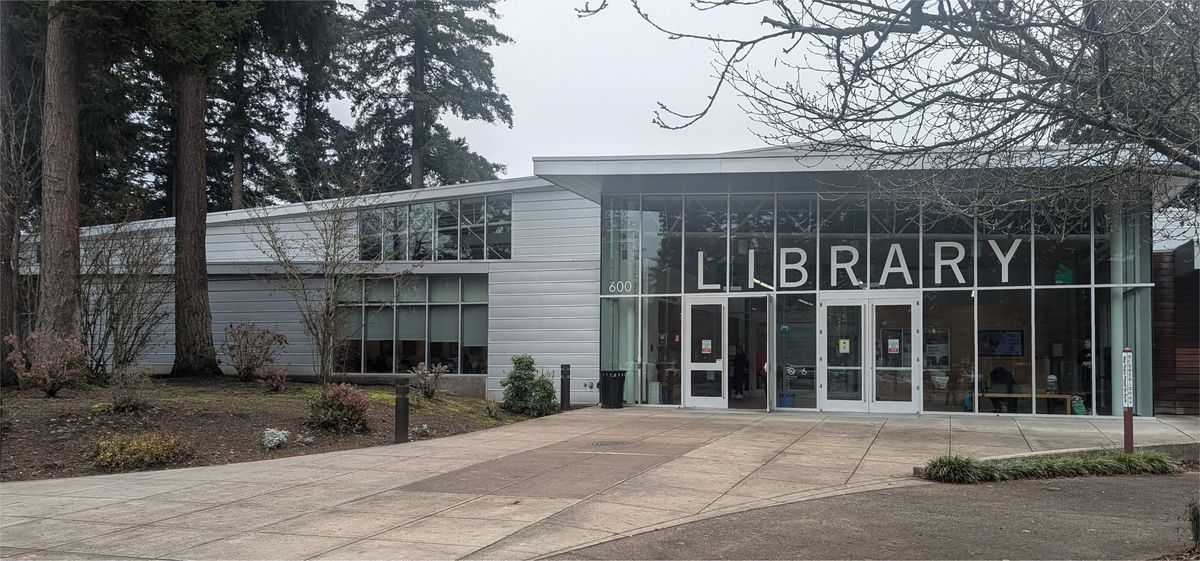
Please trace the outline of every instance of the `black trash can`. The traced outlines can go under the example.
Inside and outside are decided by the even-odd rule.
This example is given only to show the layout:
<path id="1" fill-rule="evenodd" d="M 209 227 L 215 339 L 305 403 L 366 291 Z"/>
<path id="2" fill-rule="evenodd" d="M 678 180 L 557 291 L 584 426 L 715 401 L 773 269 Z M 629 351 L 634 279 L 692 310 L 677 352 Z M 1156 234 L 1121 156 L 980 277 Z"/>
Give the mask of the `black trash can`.
<path id="1" fill-rule="evenodd" d="M 625 371 L 600 371 L 600 400 L 602 408 L 623 408 L 624 395 Z"/>

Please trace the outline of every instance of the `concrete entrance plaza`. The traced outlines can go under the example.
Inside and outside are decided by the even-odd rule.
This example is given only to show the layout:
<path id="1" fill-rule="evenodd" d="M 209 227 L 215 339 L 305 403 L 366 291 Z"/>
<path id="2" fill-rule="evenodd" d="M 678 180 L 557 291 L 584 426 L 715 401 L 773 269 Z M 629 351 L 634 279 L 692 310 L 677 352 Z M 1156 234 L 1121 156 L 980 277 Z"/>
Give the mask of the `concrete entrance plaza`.
<path id="1" fill-rule="evenodd" d="M 123 556 L 176 559 L 307 559 L 532 558 L 655 529 L 750 509 L 836 495 L 927 483 L 910 476 L 912 467 L 949 450 L 981 457 L 1033 451 L 1119 445 L 1122 430 L 1118 419 L 840 415 L 836 414 L 713 412 L 647 408 L 608 410 L 592 408 L 470 434 L 408 444 L 249 463 L 130 474 L 0 484 L 0 557 L 49 559 Z M 1200 418 L 1140 419 L 1135 426 L 1139 444 L 1200 441 Z"/>

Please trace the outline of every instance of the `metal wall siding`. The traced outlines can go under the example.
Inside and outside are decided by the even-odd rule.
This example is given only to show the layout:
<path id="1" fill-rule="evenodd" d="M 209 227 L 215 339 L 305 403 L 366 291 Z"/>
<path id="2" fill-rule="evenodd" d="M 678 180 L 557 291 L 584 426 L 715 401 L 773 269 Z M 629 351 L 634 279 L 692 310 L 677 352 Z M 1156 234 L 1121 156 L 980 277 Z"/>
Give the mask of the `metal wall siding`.
<path id="1" fill-rule="evenodd" d="M 599 369 L 599 205 L 567 191 L 546 189 L 516 192 L 513 199 L 513 260 L 489 263 L 489 375 L 487 385 L 488 398 L 499 399 L 502 394 L 500 382 L 511 368 L 511 356 L 529 353 L 536 359 L 538 368 L 551 374 L 557 386 L 560 364 L 570 364 L 572 368 L 572 399 L 576 403 L 596 402 L 598 395 L 595 390 Z"/>
<path id="2" fill-rule="evenodd" d="M 573 193 L 559 189 L 539 189 L 515 192 L 513 196 L 513 258 L 546 261 L 586 261 L 599 259 L 599 232 L 600 214 L 598 205 Z"/>
<path id="3" fill-rule="evenodd" d="M 513 200 L 512 260 L 486 261 L 489 278 L 489 351 L 488 396 L 497 400 L 501 395 L 500 381 L 511 369 L 511 356 L 530 353 L 536 360 L 539 368 L 552 373 L 557 383 L 560 364 L 571 364 L 573 400 L 578 403 L 596 402 L 599 359 L 599 205 L 565 190 L 550 188 L 514 191 Z M 227 324 L 244 320 L 274 327 L 288 336 L 289 346 L 281 361 L 295 374 L 311 374 L 313 357 L 292 296 L 271 286 L 268 281 L 246 275 L 211 275 L 209 284 L 213 321 L 213 339 L 219 350 Z M 210 224 L 208 231 L 208 258 L 210 263 L 270 262 L 253 238 L 261 235 L 251 223 Z M 166 321 L 147 364 L 157 372 L 169 372 L 173 358 L 173 316 Z M 276 218 L 281 232 L 298 237 L 312 234 L 305 231 L 306 217 L 293 215 Z"/>
<path id="4" fill-rule="evenodd" d="M 275 329 L 287 336 L 289 343 L 287 350 L 280 357 L 279 364 L 286 366 L 292 374 L 308 374 L 312 372 L 312 348 L 301 323 L 293 298 L 285 292 L 277 290 L 264 280 L 255 278 L 221 277 L 210 277 L 209 286 L 213 339 L 218 351 L 218 359 L 226 372 L 233 372 L 227 365 L 228 359 L 219 350 L 225 339 L 224 330 L 230 323 L 243 322 L 252 322 Z M 173 327 L 174 317 L 172 313 L 166 320 L 156 337 L 153 352 L 147 357 L 146 365 L 155 372 L 165 373 L 170 371 L 173 360 L 174 348 Z"/>

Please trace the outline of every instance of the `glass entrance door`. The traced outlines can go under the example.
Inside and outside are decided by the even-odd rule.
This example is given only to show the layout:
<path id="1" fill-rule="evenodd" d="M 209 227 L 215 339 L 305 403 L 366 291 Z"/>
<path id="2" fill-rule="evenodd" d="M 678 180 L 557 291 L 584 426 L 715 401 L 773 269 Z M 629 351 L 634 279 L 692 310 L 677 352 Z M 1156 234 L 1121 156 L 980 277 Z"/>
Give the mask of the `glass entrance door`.
<path id="1" fill-rule="evenodd" d="M 920 372 L 920 352 L 914 341 L 920 341 L 919 295 L 864 296 L 860 294 L 822 296 L 819 306 L 818 329 L 818 408 L 826 410 L 914 413 L 920 410 L 920 378 L 914 374 Z"/>
<path id="2" fill-rule="evenodd" d="M 726 359 L 727 323 L 727 300 L 723 297 L 693 297 L 685 300 L 685 315 L 684 322 L 686 333 L 684 391 L 684 406 L 726 408 L 729 393 L 728 363 Z"/>

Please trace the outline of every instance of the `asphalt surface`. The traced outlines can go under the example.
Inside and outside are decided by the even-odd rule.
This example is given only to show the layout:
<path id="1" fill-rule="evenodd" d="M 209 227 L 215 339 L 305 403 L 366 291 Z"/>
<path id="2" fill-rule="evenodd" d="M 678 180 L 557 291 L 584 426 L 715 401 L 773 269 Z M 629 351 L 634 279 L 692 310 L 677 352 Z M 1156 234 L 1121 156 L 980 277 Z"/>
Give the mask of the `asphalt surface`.
<path id="1" fill-rule="evenodd" d="M 1200 498 L 1200 473 L 1193 472 L 1169 476 L 1137 476 L 1026 481 L 973 485 L 938 484 L 826 498 L 739 513 L 611 541 L 559 556 L 563 559 L 1076 559 L 1150 559 L 1184 550 L 1189 545 L 1185 510 L 1189 500 Z"/>

